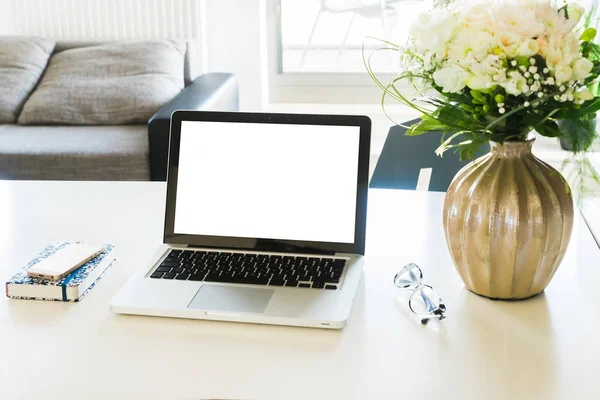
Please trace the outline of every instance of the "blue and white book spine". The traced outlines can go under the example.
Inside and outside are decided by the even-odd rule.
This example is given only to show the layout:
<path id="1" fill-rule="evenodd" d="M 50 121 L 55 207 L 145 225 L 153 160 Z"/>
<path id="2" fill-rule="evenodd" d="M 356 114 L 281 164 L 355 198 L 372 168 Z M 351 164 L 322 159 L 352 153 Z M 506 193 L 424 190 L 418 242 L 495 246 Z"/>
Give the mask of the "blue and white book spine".
<path id="1" fill-rule="evenodd" d="M 54 281 L 38 278 L 33 278 L 27 275 L 27 270 L 52 254 L 72 243 L 68 242 L 59 242 L 47 247 L 16 274 L 6 284 L 6 295 L 11 298 L 43 300 L 68 301 L 76 302 L 81 300 L 98 282 L 109 267 L 115 263 L 114 246 L 106 243 L 104 252 L 80 267 L 59 281 Z"/>

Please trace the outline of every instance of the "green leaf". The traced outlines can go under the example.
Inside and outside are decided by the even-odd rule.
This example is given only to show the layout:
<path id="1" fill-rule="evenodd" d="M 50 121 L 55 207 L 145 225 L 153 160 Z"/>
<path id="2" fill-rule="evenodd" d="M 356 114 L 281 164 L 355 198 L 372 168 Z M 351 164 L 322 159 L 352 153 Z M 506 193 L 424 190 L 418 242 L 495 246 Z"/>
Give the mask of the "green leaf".
<path id="1" fill-rule="evenodd" d="M 560 137 L 562 134 L 560 129 L 556 122 L 551 120 L 547 120 L 543 123 L 535 126 L 535 129 L 540 135 L 548 137 Z"/>
<path id="2" fill-rule="evenodd" d="M 564 109 L 555 114 L 555 118 L 560 119 L 572 120 L 579 119 L 590 116 L 595 116 L 596 112 L 600 110 L 600 97 L 597 97 L 592 100 L 587 101 L 580 107 L 577 109 L 573 107 L 571 108 Z"/>
<path id="3" fill-rule="evenodd" d="M 580 40 L 584 42 L 589 42 L 593 41 L 596 36 L 597 32 L 596 29 L 592 28 L 588 28 L 582 33 L 579 39 Z"/>
<path id="4" fill-rule="evenodd" d="M 599 45 L 595 43 L 590 41 L 591 42 L 586 42 L 582 43 L 581 48 L 583 56 L 592 62 L 600 60 L 600 47 Z"/>
<path id="5" fill-rule="evenodd" d="M 587 117 L 583 118 L 570 120 L 564 120 L 560 121 L 560 126 L 561 136 L 565 137 L 570 145 L 573 152 L 576 153 L 587 151 L 592 145 L 597 136 L 595 129 L 596 121 L 595 117 Z"/>
<path id="6" fill-rule="evenodd" d="M 478 131 L 482 129 L 484 125 L 478 120 L 468 113 L 459 105 L 451 104 L 447 104 L 447 105 L 440 107 L 435 111 L 433 116 L 441 123 L 457 131 Z"/>
<path id="7" fill-rule="evenodd" d="M 407 136 L 417 136 L 425 133 L 431 131 L 447 131 L 451 129 L 432 117 L 427 116 L 423 116 L 421 121 L 417 123 L 412 125 L 409 130 L 404 134 Z"/>
<path id="8" fill-rule="evenodd" d="M 463 145 L 459 147 L 460 160 L 462 161 L 466 161 L 472 159 L 476 155 L 477 149 L 483 144 L 474 140 L 473 142 Z"/>
<path id="9" fill-rule="evenodd" d="M 460 105 L 462 109 L 463 109 L 468 112 L 473 113 L 475 113 L 475 109 L 471 106 L 465 103 Z"/>
<path id="10" fill-rule="evenodd" d="M 600 94 L 600 81 L 597 81 L 590 86 L 587 86 L 594 95 L 595 96 L 599 96 Z"/>
<path id="11" fill-rule="evenodd" d="M 584 80 L 584 86 L 588 86 L 594 82 L 600 74 L 600 61 L 595 61 L 591 71 L 589 77 Z"/>

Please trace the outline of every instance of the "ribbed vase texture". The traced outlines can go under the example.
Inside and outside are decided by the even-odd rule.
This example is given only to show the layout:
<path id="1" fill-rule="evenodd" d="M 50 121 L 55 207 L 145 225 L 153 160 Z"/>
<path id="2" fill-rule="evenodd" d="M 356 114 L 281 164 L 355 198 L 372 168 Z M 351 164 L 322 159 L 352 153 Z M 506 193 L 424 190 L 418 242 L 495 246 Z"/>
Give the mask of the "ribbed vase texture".
<path id="1" fill-rule="evenodd" d="M 568 245 L 573 225 L 573 200 L 567 183 L 560 173 L 533 155 L 531 151 L 534 140 L 516 142 L 490 143 L 491 152 L 472 162 L 459 171 L 450 186 L 445 198 L 443 219 L 446 238 L 455 266 L 466 286 L 472 291 L 483 296 L 496 299 L 524 299 L 542 292 L 550 282 L 562 260 Z"/>

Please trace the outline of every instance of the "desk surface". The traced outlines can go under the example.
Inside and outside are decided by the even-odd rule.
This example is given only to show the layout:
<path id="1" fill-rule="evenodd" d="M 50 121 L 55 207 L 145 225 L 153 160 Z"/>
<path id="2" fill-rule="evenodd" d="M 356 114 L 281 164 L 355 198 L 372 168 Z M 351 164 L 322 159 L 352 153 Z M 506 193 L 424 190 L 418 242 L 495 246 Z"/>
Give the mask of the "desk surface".
<path id="1" fill-rule="evenodd" d="M 370 190 L 365 271 L 353 313 L 345 330 L 338 331 L 119 315 L 110 313 L 107 302 L 137 268 L 147 266 L 162 238 L 165 187 L 163 183 L 0 182 L 0 278 L 6 280 L 50 241 L 71 240 L 116 244 L 118 263 L 81 303 L 69 303 L 0 299 L 0 398 L 5 399 L 139 399 L 197 399 L 209 397 L 255 399 L 474 399 L 549 399 L 600 398 L 598 379 L 600 356 L 600 251 L 583 222 L 578 218 L 568 252 L 554 279 L 543 295 L 523 302 L 493 302 L 466 291 L 454 269 L 444 242 L 441 220 L 443 193 Z M 441 323 L 422 326 L 408 311 L 405 295 L 391 283 L 395 270 L 410 260 L 422 266 L 426 282 L 436 288 L 448 306 L 448 318 Z"/>

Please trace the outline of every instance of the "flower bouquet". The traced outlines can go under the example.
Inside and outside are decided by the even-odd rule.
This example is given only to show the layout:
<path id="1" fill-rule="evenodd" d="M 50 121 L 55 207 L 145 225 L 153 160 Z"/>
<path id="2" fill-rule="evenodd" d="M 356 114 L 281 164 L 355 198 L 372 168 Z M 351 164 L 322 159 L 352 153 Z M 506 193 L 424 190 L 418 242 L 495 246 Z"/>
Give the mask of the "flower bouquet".
<path id="1" fill-rule="evenodd" d="M 596 136 L 594 118 L 600 107 L 600 98 L 597 94 L 597 82 L 600 71 L 600 46 L 594 43 L 596 30 L 590 27 L 591 18 L 578 3 L 554 0 L 473 0 L 453 2 L 420 15 L 411 28 L 408 42 L 403 47 L 386 41 L 383 49 L 399 52 L 402 69 L 389 83 L 382 83 L 371 70 L 370 57 L 365 57 L 366 70 L 383 91 L 382 103 L 389 96 L 421 113 L 421 120 L 409 127 L 406 135 L 439 134 L 441 145 L 436 151 L 439 155 L 450 149 L 459 152 L 461 159 L 471 159 L 480 145 L 490 143 L 491 152 L 467 165 L 454 178 L 445 197 L 443 221 L 449 250 L 458 272 L 468 288 L 477 294 L 496 299 L 523 299 L 540 293 L 549 284 L 566 251 L 573 225 L 573 203 L 570 189 L 562 175 L 531 153 L 533 130 L 544 136 L 566 138 L 575 152 L 586 152 Z M 418 95 L 409 98 L 405 91 L 411 86 Z"/>
<path id="2" fill-rule="evenodd" d="M 579 4 L 571 2 L 540 0 L 476 0 L 453 2 L 420 15 L 411 28 L 409 41 L 404 47 L 387 42 L 385 49 L 399 52 L 403 69 L 392 81 L 386 84 L 379 80 L 370 67 L 370 57 L 364 60 L 370 75 L 384 91 L 384 97 L 389 96 L 421 113 L 421 122 L 410 127 L 408 135 L 418 135 L 429 131 L 452 132 L 449 136 L 444 135 L 438 154 L 455 147 L 462 159 L 472 158 L 477 147 L 489 141 L 501 143 L 526 139 L 532 130 L 549 137 L 567 137 L 575 152 L 588 150 L 596 134 L 591 121 L 600 107 L 600 99 L 592 89 L 600 73 L 600 47 L 593 42 L 597 31 L 593 28 L 582 29 L 590 24 L 591 14 L 584 18 L 584 10 Z M 414 99 L 407 98 L 398 87 L 410 84 L 420 96 Z M 569 120 L 573 122 L 560 127 L 556 120 Z"/>

